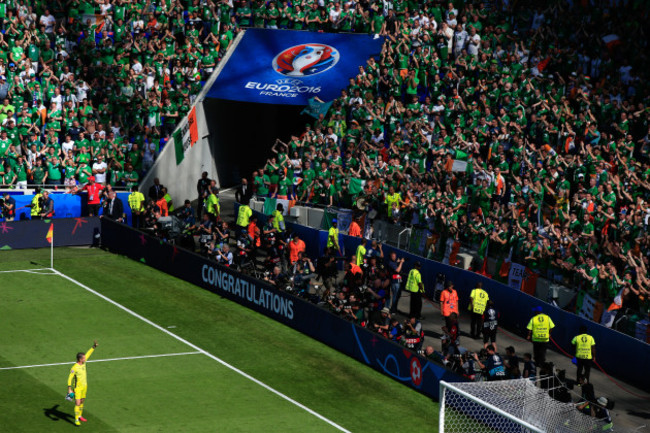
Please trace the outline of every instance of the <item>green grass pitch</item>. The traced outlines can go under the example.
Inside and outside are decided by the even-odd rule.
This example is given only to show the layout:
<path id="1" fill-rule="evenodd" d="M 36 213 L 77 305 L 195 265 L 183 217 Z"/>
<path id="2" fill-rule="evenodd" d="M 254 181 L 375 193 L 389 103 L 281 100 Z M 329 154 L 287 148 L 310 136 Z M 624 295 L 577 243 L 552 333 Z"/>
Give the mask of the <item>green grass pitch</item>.
<path id="1" fill-rule="evenodd" d="M 0 408 L 0 430 L 10 432 L 59 432 L 78 428 L 72 424 L 73 404 L 64 400 L 68 372 L 77 351 L 86 351 L 96 338 L 100 344 L 92 357 L 88 367 L 89 389 L 83 416 L 89 420 L 78 429 L 99 432 L 125 431 L 144 432 L 335 432 L 340 430 L 298 405 L 308 408 L 346 430 L 356 432 L 437 431 L 438 407 L 437 403 L 358 362 L 294 330 L 218 296 L 129 259 L 94 249 L 56 248 L 54 268 L 258 380 L 299 404 L 294 404 L 194 348 L 63 277 L 46 271 L 0 272 Z M 49 250 L 0 251 L 0 271 L 22 270 L 49 267 Z"/>

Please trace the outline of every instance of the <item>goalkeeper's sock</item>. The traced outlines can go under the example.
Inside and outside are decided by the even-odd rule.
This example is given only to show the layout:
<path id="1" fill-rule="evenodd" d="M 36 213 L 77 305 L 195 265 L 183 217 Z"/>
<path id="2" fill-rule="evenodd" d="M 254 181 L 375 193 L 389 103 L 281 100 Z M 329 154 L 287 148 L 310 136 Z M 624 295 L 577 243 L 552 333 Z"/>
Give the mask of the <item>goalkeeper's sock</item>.
<path id="1" fill-rule="evenodd" d="M 82 411 L 80 406 L 75 405 L 74 412 L 75 417 L 75 421 L 78 421 L 80 416 L 81 416 Z"/>
<path id="2" fill-rule="evenodd" d="M 79 405 L 79 418 L 81 418 L 83 411 L 84 405 L 83 403 Z"/>

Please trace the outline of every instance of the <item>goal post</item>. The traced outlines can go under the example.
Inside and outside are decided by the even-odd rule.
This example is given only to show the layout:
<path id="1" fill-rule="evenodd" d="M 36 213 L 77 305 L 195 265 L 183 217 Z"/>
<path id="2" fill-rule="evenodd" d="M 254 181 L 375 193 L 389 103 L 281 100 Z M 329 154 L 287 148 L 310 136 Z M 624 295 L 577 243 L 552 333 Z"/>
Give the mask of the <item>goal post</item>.
<path id="1" fill-rule="evenodd" d="M 458 432 L 469 433 L 493 432 L 514 433 L 543 433 L 544 431 L 510 413 L 486 400 L 480 398 L 469 390 L 462 389 L 466 383 L 451 383 L 440 381 L 440 400 L 439 433 L 454 433 Z M 470 383 L 477 386 L 483 383 Z"/>
<path id="2" fill-rule="evenodd" d="M 548 391 L 537 387 L 534 383 L 526 378 L 491 382 L 462 382 L 452 383 L 440 381 L 440 400 L 439 433 L 563 433 L 595 431 L 601 430 L 602 426 L 599 421 L 578 411 L 573 403 L 562 403 L 549 396 Z"/>

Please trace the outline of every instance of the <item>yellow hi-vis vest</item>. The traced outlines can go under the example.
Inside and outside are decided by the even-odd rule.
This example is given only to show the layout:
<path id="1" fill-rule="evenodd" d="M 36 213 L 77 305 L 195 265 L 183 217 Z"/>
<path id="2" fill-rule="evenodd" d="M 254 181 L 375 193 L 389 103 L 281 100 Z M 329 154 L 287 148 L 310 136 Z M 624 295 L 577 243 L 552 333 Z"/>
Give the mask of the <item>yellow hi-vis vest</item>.
<path id="1" fill-rule="evenodd" d="M 328 248 L 336 247 L 339 248 L 339 229 L 334 227 L 330 227 L 328 234 L 327 247 Z"/>
<path id="2" fill-rule="evenodd" d="M 550 317 L 545 314 L 539 314 L 530 319 L 527 329 L 532 331 L 532 342 L 548 342 L 550 338 L 550 331 L 554 326 L 554 324 L 550 318 Z"/>
<path id="3" fill-rule="evenodd" d="M 39 193 L 34 196 L 32 200 L 31 205 L 32 205 L 30 214 L 33 218 L 33 216 L 37 216 L 41 213 L 40 200 L 42 194 Z"/>
<path id="4" fill-rule="evenodd" d="M 356 253 L 356 258 L 355 262 L 357 266 L 362 266 L 364 262 L 364 257 L 367 251 L 365 247 L 364 246 L 360 244 L 357 248 Z"/>
<path id="5" fill-rule="evenodd" d="M 488 294 L 484 290 L 479 288 L 476 288 L 471 291 L 470 297 L 472 300 L 472 312 L 478 314 L 483 314 L 485 310 L 489 298 Z"/>
<path id="6" fill-rule="evenodd" d="M 409 273 L 406 285 L 405 290 L 415 293 L 420 291 L 421 273 L 416 269 L 412 269 Z"/>
<path id="7" fill-rule="evenodd" d="M 248 227 L 250 218 L 252 215 L 252 209 L 247 205 L 243 205 L 239 207 L 236 225 L 244 228 Z"/>
<path id="8" fill-rule="evenodd" d="M 279 232 L 284 232 L 285 228 L 284 216 L 283 215 L 279 210 L 275 210 L 272 214 L 273 218 L 274 216 L 273 227 Z"/>
<path id="9" fill-rule="evenodd" d="M 587 334 L 582 334 L 573 338 L 572 342 L 576 347 L 576 358 L 583 359 L 592 359 L 592 348 L 595 344 L 595 341 L 593 337 Z"/>
<path id="10" fill-rule="evenodd" d="M 143 203 L 145 200 L 144 196 L 141 192 L 137 191 L 133 191 L 128 197 L 128 203 L 130 207 L 133 211 L 140 211 L 140 212 L 144 211 L 144 208 Z"/>

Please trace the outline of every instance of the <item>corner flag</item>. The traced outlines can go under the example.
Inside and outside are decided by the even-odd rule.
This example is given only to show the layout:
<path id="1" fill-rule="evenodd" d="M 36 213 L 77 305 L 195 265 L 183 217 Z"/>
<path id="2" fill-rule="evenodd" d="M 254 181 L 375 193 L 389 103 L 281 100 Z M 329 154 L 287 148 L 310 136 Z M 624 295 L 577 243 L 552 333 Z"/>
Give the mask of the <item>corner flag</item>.
<path id="1" fill-rule="evenodd" d="M 46 235 L 46 239 L 48 242 L 48 243 L 52 244 L 53 236 L 53 223 L 51 223 L 50 227 Z"/>

